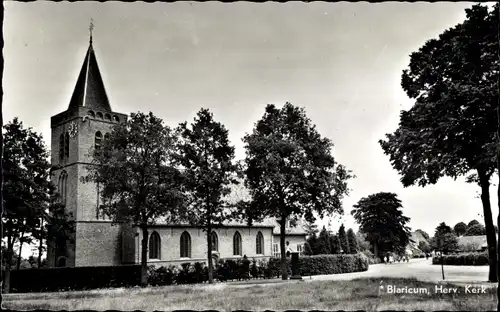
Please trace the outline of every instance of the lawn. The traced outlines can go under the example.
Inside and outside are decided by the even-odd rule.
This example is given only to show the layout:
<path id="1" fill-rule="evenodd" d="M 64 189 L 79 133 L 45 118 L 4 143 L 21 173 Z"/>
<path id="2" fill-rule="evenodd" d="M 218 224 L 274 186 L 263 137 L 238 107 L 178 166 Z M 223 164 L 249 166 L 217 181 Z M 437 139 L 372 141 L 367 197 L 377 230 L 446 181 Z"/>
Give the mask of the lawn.
<path id="1" fill-rule="evenodd" d="M 292 281 L 281 283 L 254 285 L 237 285 L 225 284 L 174 286 L 124 289 L 109 289 L 89 291 L 54 293 L 8 294 L 3 296 L 3 308 L 18 310 L 33 310 L 37 309 L 56 310 L 121 310 L 125 311 L 138 310 L 150 311 L 159 310 L 165 311 L 178 310 L 216 310 L 220 311 L 249 310 L 359 310 L 371 311 L 380 310 L 418 310 L 479 311 L 496 310 L 496 288 L 488 288 L 484 294 L 465 294 L 465 285 L 440 284 L 423 282 L 412 279 L 383 279 L 384 289 L 380 289 L 381 278 L 367 278 L 348 281 Z M 395 285 L 400 289 L 405 287 L 410 288 L 429 289 L 428 293 L 411 294 L 407 293 L 390 294 L 387 285 Z M 446 288 L 458 287 L 459 294 L 434 293 L 436 285 Z"/>

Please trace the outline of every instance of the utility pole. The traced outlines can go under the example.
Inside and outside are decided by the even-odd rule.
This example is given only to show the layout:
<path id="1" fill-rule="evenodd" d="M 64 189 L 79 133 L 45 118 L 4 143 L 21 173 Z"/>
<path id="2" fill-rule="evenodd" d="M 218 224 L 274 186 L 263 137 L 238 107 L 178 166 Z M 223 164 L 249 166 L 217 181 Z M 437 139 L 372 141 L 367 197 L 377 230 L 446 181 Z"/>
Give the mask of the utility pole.
<path id="1" fill-rule="evenodd" d="M 442 238 L 439 238 L 438 241 L 440 252 L 441 253 L 440 257 L 442 272 L 442 279 L 445 280 L 444 269 L 444 260 L 443 247 L 443 243 Z"/>

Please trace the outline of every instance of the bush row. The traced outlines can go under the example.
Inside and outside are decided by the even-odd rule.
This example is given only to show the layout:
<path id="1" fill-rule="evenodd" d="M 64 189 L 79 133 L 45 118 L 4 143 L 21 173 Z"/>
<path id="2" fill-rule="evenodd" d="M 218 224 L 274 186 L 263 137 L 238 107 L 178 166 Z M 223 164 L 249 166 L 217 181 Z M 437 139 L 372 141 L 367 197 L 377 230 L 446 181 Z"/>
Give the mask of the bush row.
<path id="1" fill-rule="evenodd" d="M 141 269 L 139 265 L 125 265 L 121 266 L 83 267 L 69 268 L 71 267 L 57 268 L 37 268 L 11 271 L 11 292 L 45 292 L 71 290 L 83 290 L 110 287 L 132 287 L 140 284 Z"/>
<path id="2" fill-rule="evenodd" d="M 436 256 L 432 258 L 432 263 L 436 265 L 441 265 L 443 260 L 443 265 L 469 265 L 476 266 L 489 265 L 489 260 L 487 252 L 469 252 L 471 253 L 451 254 L 453 255 Z"/>
<path id="3" fill-rule="evenodd" d="M 369 260 L 365 255 L 359 254 L 353 254 L 351 255 L 326 255 L 304 256 L 299 259 L 300 269 L 299 273 L 304 276 L 313 275 L 332 274 L 347 273 L 364 271 L 368 270 Z M 244 259 L 236 261 L 232 260 L 222 260 L 214 267 L 214 279 L 221 281 L 250 279 L 251 278 L 276 278 L 281 276 L 281 258 L 271 258 L 268 262 Z M 179 267 L 171 266 L 167 268 L 163 267 L 155 268 L 150 266 L 149 273 L 149 283 L 153 286 L 179 284 L 198 283 L 208 281 L 208 270 L 204 263 L 196 263 L 193 265 L 186 263 Z M 289 277 L 291 274 L 291 262 L 288 257 L 287 262 Z"/>
<path id="4" fill-rule="evenodd" d="M 140 265 L 63 268 L 46 268 L 28 269 L 11 272 L 11 292 L 43 292 L 73 290 L 84 290 L 115 287 L 130 287 L 140 285 L 141 270 Z M 214 267 L 214 279 L 221 281 L 281 277 L 281 272 L 280 258 L 272 258 L 267 261 L 258 261 L 244 258 L 240 260 L 220 260 Z M 362 254 L 353 254 L 351 255 L 326 255 L 304 256 L 299 259 L 300 267 L 299 273 L 304 276 L 311 275 L 347 273 L 368 270 L 369 258 Z M 179 266 L 160 267 L 156 268 L 152 266 L 148 268 L 148 283 L 153 286 L 179 284 L 202 283 L 208 281 L 208 269 L 205 263 L 185 263 Z M 289 276 L 291 273 L 291 262 L 288 257 L 287 261 Z"/>

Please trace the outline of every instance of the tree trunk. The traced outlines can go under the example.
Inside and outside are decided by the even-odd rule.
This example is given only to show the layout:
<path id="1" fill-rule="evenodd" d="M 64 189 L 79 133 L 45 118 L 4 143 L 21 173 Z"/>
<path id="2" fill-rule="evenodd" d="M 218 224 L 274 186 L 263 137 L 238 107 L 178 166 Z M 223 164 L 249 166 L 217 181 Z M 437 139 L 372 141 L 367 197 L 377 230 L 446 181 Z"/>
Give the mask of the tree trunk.
<path id="1" fill-rule="evenodd" d="M 42 260 L 41 259 L 43 251 L 43 219 L 42 217 L 41 221 L 39 237 L 39 241 L 38 256 L 38 268 L 41 268 L 42 264 Z"/>
<path id="2" fill-rule="evenodd" d="M 497 150 L 497 172 L 499 177 L 499 181 L 497 189 L 497 195 L 499 211 L 499 214 L 497 218 L 497 225 L 500 233 L 500 101 L 498 101 L 497 108 L 497 145 L 498 143 Z M 497 257 L 497 277 L 498 281 L 497 290 L 497 311 L 500 311 L 500 277 L 498 276 L 500 273 L 500 237 L 499 235 L 498 240 L 497 253 L 499 253 Z M 498 86 L 500 86 L 500 75 L 498 75 Z M 500 51 L 499 54 L 500 57 Z M 499 17 L 500 19 L 500 14 Z"/>
<path id="3" fill-rule="evenodd" d="M 373 245 L 374 247 L 374 253 L 375 257 L 380 257 L 379 254 L 379 250 L 377 241 L 374 241 Z"/>
<path id="4" fill-rule="evenodd" d="M 3 162 L 4 149 L 3 140 L 3 134 L 0 138 L 0 168 L 3 170 L 0 174 L 0 204 L 2 215 L 4 211 L 4 198 L 3 193 L 4 185 Z M 6 286 L 3 292 L 8 293 L 10 289 L 10 265 L 8 269 L 6 265 L 6 269 L 3 277 L 6 282 L 4 286 Z M 0 110 L 2 110 L 3 104 L 3 91 L 0 94 Z M 0 113 L 0 126 L 3 130 L 4 123 L 3 125 L 3 115 L 4 114 Z M 3 223 L 1 229 L 2 235 L 4 232 Z M 10 237 L 7 237 L 7 241 L 9 242 Z M 3 10 L 3 2 L 1 6 Z"/>
<path id="5" fill-rule="evenodd" d="M 20 245 L 19 250 L 17 262 L 17 270 L 20 270 L 21 259 L 22 251 L 22 247 L 24 242 L 23 240 L 25 232 L 23 231 L 20 237 L 19 241 Z"/>
<path id="6" fill-rule="evenodd" d="M 212 231 L 210 225 L 207 229 L 207 237 L 208 249 L 207 253 L 208 257 L 208 281 L 211 285 L 213 282 L 213 269 L 212 252 L 212 248 L 213 248 L 211 239 L 211 235 Z"/>
<path id="7" fill-rule="evenodd" d="M 5 255 L 5 262 L 6 260 L 5 271 L 3 277 L 3 292 L 5 293 L 9 293 L 10 291 L 10 284 L 11 268 L 13 252 L 14 239 L 12 233 L 12 219 L 7 222 L 8 231 L 7 244 L 7 249 Z"/>
<path id="8" fill-rule="evenodd" d="M 285 225 L 286 227 L 286 218 L 282 217 L 280 221 L 280 244 L 281 260 L 281 264 L 282 280 L 287 280 L 288 278 L 288 270 L 286 254 L 285 246 L 286 230 Z"/>
<path id="9" fill-rule="evenodd" d="M 141 286 L 146 288 L 147 284 L 147 262 L 148 242 L 148 231 L 147 226 L 144 225 L 140 228 L 142 228 L 143 236 L 142 240 L 141 253 Z"/>
<path id="10" fill-rule="evenodd" d="M 489 177 L 485 172 L 478 170 L 479 177 L 481 189 L 481 199 L 483 207 L 484 218 L 486 231 L 486 235 L 488 248 L 489 264 L 489 273 L 488 282 L 498 282 L 497 273 L 497 266 L 496 239 L 496 235 L 493 222 L 491 209 L 489 189 L 490 184 Z"/>

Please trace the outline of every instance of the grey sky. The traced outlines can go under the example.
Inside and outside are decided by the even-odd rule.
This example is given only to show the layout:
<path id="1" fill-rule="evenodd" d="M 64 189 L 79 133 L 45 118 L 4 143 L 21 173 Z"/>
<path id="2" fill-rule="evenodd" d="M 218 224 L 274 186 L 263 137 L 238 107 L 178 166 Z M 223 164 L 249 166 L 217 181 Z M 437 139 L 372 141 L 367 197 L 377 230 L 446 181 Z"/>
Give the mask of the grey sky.
<path id="1" fill-rule="evenodd" d="M 322 134 L 334 140 L 336 159 L 353 170 L 358 177 L 349 184 L 353 191 L 344 201 L 346 214 L 342 219 L 346 226 L 357 228 L 349 214 L 352 207 L 360 198 L 379 191 L 396 192 L 403 203 L 405 214 L 410 217 L 412 229 L 421 228 L 432 234 L 438 223 L 444 221 L 452 226 L 460 221 L 468 222 L 476 217 L 483 224 L 481 203 L 477 195 L 478 187 L 449 179 L 444 179 L 434 186 L 423 188 L 413 187 L 404 189 L 377 142 L 386 133 L 396 129 L 401 109 L 410 107 L 411 103 L 400 87 L 401 72 L 409 63 L 409 54 L 446 29 L 465 19 L 464 9 L 472 3 L 304 3 L 300 2 L 278 3 L 167 3 L 78 2 L 74 3 L 37 2 L 31 3 L 5 2 L 4 41 L 4 121 L 10 121 L 16 115 L 27 125 L 42 133 L 48 145 L 50 134 L 50 117 L 67 108 L 88 44 L 88 26 L 90 18 L 94 19 L 94 47 L 113 110 L 120 112 L 152 111 L 172 126 L 192 118 L 201 107 L 208 107 L 228 128 L 239 159 L 244 155 L 241 138 L 262 115 L 267 103 L 281 105 L 288 101 L 303 107 Z M 493 214 L 497 217 L 496 198 L 492 198 Z"/>

